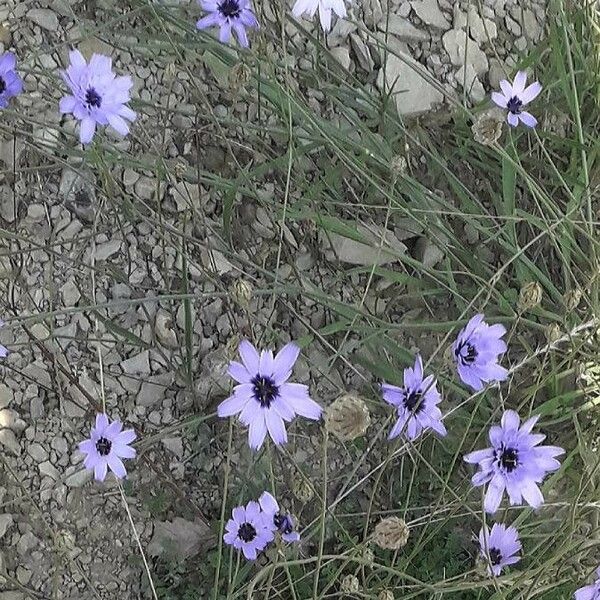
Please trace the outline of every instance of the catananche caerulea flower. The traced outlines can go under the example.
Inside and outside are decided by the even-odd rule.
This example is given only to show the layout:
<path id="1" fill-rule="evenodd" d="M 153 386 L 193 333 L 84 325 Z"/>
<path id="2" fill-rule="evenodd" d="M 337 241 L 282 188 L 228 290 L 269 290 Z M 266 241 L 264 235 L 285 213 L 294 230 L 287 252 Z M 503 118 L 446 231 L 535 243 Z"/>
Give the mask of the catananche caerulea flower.
<path id="1" fill-rule="evenodd" d="M 109 125 L 119 133 L 124 136 L 129 133 L 129 125 L 127 121 L 134 121 L 137 115 L 126 104 L 130 99 L 130 90 L 133 84 L 129 76 L 116 76 L 112 71 L 112 63 L 111 58 L 98 54 L 93 54 L 88 65 L 79 50 L 73 50 L 69 53 L 70 65 L 61 75 L 73 94 L 62 98 L 60 102 L 60 112 L 73 114 L 76 119 L 80 121 L 80 140 L 84 145 L 92 141 L 97 125 Z"/>
<path id="2" fill-rule="evenodd" d="M 502 93 L 496 92 L 492 92 L 492 99 L 495 104 L 500 107 L 508 110 L 507 120 L 510 125 L 514 127 L 518 125 L 519 121 L 529 127 L 535 127 L 537 124 L 537 119 L 528 112 L 523 110 L 524 107 L 538 96 L 542 89 L 541 84 L 537 81 L 525 88 L 527 76 L 524 71 L 519 71 L 514 78 L 512 85 L 506 80 L 500 81 Z"/>
<path id="3" fill-rule="evenodd" d="M 256 501 L 251 501 L 245 506 L 239 506 L 233 509 L 232 514 L 232 518 L 226 523 L 226 532 L 223 537 L 224 541 L 228 544 L 239 550 L 241 549 L 245 557 L 249 560 L 255 560 L 257 556 L 274 538 L 274 531 L 272 517 L 261 510 L 260 505 Z"/>
<path id="4" fill-rule="evenodd" d="M 441 420 L 442 414 L 437 406 L 441 401 L 441 396 L 437 389 L 435 378 L 431 375 L 423 378 L 423 367 L 421 357 L 417 355 L 414 368 L 404 368 L 403 387 L 398 387 L 386 383 L 382 384 L 382 393 L 384 400 L 397 408 L 398 420 L 391 430 L 388 439 L 392 439 L 403 433 L 410 441 L 415 439 L 425 430 L 430 428 L 445 437 L 447 431 Z"/>
<path id="5" fill-rule="evenodd" d="M 600 600 L 600 567 L 598 567 L 596 571 L 597 576 L 596 580 L 593 584 L 582 587 L 577 590 L 574 595 L 575 600 Z"/>
<path id="6" fill-rule="evenodd" d="M 312 20 L 318 8 L 321 26 L 324 32 L 328 32 L 331 29 L 332 11 L 340 18 L 346 18 L 346 13 L 345 0 L 297 0 L 292 9 L 293 15 L 297 18 L 306 13 Z"/>
<path id="7" fill-rule="evenodd" d="M 482 528 L 479 534 L 480 550 L 483 557 L 488 566 L 488 573 L 491 575 L 499 576 L 504 567 L 519 562 L 521 558 L 519 555 L 522 547 L 516 528 L 502 524 L 495 523 L 490 532 L 487 527 Z"/>
<path id="8" fill-rule="evenodd" d="M 83 463 L 86 468 L 94 470 L 95 480 L 104 481 L 109 467 L 118 479 L 126 477 L 126 471 L 121 458 L 132 458 L 136 457 L 136 451 L 129 445 L 137 438 L 134 429 L 122 430 L 122 423 L 116 420 L 110 423 L 105 413 L 97 413 L 95 427 L 92 428 L 90 439 L 84 441 L 79 444 L 79 450 L 87 455 Z"/>
<path id="9" fill-rule="evenodd" d="M 271 350 L 264 350 L 259 353 L 247 340 L 240 343 L 239 351 L 242 363 L 231 361 L 228 371 L 231 377 L 240 384 L 234 387 L 233 394 L 219 405 L 217 410 L 219 417 L 227 417 L 239 413 L 239 420 L 244 424 L 249 426 L 249 445 L 254 449 L 260 448 L 268 432 L 275 444 L 282 444 L 288 441 L 285 423 L 293 420 L 298 415 L 314 420 L 320 419 L 322 410 L 320 406 L 310 398 L 307 385 L 287 383 L 300 351 L 299 347 L 293 343 L 286 344 L 274 358 Z"/>
<path id="10" fill-rule="evenodd" d="M 466 454 L 464 460 L 469 463 L 478 464 L 480 470 L 472 477 L 472 483 L 477 487 L 488 483 L 484 504 L 485 510 L 492 514 L 499 508 L 505 489 L 509 497 L 511 505 L 520 505 L 523 499 L 534 508 L 540 507 L 544 500 L 538 484 L 542 482 L 547 473 L 557 470 L 561 465 L 555 457 L 564 453 L 564 449 L 553 446 L 538 446 L 547 436 L 530 433 L 540 416 L 531 417 L 520 426 L 520 418 L 514 410 L 508 410 L 503 413 L 500 426 L 495 425 L 490 428 L 489 437 L 492 447 Z"/>
<path id="11" fill-rule="evenodd" d="M 253 11 L 252 5 L 250 0 L 198 0 L 203 10 L 210 14 L 198 20 L 196 24 L 197 29 L 202 30 L 211 27 L 217 26 L 220 28 L 219 39 L 222 43 L 229 43 L 233 29 L 241 46 L 248 47 L 249 43 L 246 31 L 246 28 L 258 28 L 258 22 Z"/>
<path id="12" fill-rule="evenodd" d="M 295 524 L 293 518 L 289 513 L 285 513 L 281 511 L 279 505 L 274 497 L 269 492 L 265 491 L 259 498 L 259 504 L 264 513 L 269 516 L 273 524 L 273 528 L 280 533 L 283 540 L 290 543 L 297 542 L 300 540 L 300 535 L 295 529 Z"/>
<path id="13" fill-rule="evenodd" d="M 505 380 L 508 375 L 508 370 L 498 364 L 498 357 L 507 350 L 507 345 L 501 338 L 507 331 L 501 324 L 491 325 L 485 323 L 483 314 L 476 314 L 459 334 L 452 347 L 453 354 L 460 379 L 476 391 L 482 390 L 485 384 L 492 382 Z"/>
<path id="14" fill-rule="evenodd" d="M 16 71 L 16 58 L 14 54 L 10 52 L 5 52 L 0 58 L 0 108 L 4 108 L 8 106 L 8 102 L 10 98 L 16 96 L 22 92 L 23 88 L 23 83 Z"/>

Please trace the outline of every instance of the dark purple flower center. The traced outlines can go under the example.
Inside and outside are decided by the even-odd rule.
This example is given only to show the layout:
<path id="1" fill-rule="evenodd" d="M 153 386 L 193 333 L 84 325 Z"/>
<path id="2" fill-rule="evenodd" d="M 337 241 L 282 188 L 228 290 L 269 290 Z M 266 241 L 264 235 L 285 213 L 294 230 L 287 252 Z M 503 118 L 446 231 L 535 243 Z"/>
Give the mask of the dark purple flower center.
<path id="1" fill-rule="evenodd" d="M 0 75 L 0 94 L 4 92 L 5 91 L 7 86 L 5 81 Z"/>
<path id="2" fill-rule="evenodd" d="M 281 514 L 283 513 L 279 512 L 274 515 L 273 520 L 274 524 L 278 531 L 285 534 L 289 534 L 293 532 L 293 524 L 292 520 L 289 515 Z"/>
<path id="3" fill-rule="evenodd" d="M 495 566 L 500 564 L 502 560 L 502 555 L 499 549 L 497 548 L 490 548 L 489 553 L 490 563 Z"/>
<path id="4" fill-rule="evenodd" d="M 278 388 L 272 378 L 260 375 L 256 375 L 251 381 L 253 385 L 254 398 L 259 402 L 262 407 L 269 407 L 271 403 L 277 396 L 279 392 Z"/>
<path id="5" fill-rule="evenodd" d="M 218 10 L 224 17 L 229 18 L 239 18 L 241 13 L 241 9 L 238 0 L 224 0 L 218 4 Z"/>
<path id="6" fill-rule="evenodd" d="M 102 100 L 100 96 L 94 88 L 89 88 L 86 92 L 85 96 L 85 100 L 86 104 L 90 107 L 94 107 L 98 108 L 101 106 Z"/>
<path id="7" fill-rule="evenodd" d="M 96 443 L 96 448 L 98 452 L 101 456 L 105 456 L 109 454 L 111 450 L 112 445 L 111 441 L 104 437 L 100 437 Z"/>
<path id="8" fill-rule="evenodd" d="M 476 359 L 478 354 L 477 350 L 474 345 L 467 341 L 463 339 L 457 346 L 455 352 L 455 356 L 458 361 L 459 358 L 463 365 L 469 365 L 474 363 Z"/>
<path id="9" fill-rule="evenodd" d="M 249 522 L 245 522 L 238 528 L 238 537 L 243 541 L 247 543 L 253 541 L 257 534 L 255 527 Z"/>
<path id="10" fill-rule="evenodd" d="M 520 114 L 523 103 L 522 102 L 517 96 L 513 96 L 508 100 L 507 105 L 507 109 L 513 114 Z"/>
<path id="11" fill-rule="evenodd" d="M 516 449 L 502 446 L 500 453 L 499 459 L 500 463 L 505 470 L 509 473 L 513 471 L 518 465 L 518 452 Z"/>
<path id="12" fill-rule="evenodd" d="M 405 389 L 404 406 L 408 411 L 418 413 L 423 409 L 423 404 L 422 399 L 423 395 L 420 390 L 413 390 L 409 391 Z"/>

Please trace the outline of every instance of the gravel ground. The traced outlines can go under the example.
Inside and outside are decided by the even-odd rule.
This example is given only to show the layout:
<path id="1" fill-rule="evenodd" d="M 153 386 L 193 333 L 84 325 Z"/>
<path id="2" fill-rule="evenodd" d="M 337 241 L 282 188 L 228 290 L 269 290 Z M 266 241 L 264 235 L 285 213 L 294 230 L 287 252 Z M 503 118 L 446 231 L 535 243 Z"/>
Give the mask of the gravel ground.
<path id="1" fill-rule="evenodd" d="M 161 554 L 169 537 L 187 557 L 215 542 L 208 525 L 218 518 L 228 435 L 227 424 L 212 419 L 182 428 L 181 421 L 212 413 L 230 386 L 224 368 L 237 339 L 251 334 L 251 325 L 271 326 L 296 340 L 329 322 L 324 308 L 308 298 L 284 299 L 273 307 L 269 296 L 255 295 L 246 308 L 229 293 L 243 279 L 259 290 L 272 284 L 255 265 L 273 264 L 279 248 L 277 228 L 263 207 L 250 203 L 241 207 L 233 237 L 237 253 L 231 256 L 220 240 L 220 196 L 197 180 L 196 164 L 225 176 L 233 167 L 228 151 L 209 128 L 189 135 L 197 107 L 189 90 L 189 71 L 171 72 L 163 67 L 169 57 L 145 60 L 136 51 L 135 26 L 118 47 L 98 32 L 126 9 L 115 1 L 5 0 L 0 7 L 0 50 L 14 49 L 25 74 L 26 93 L 16 99 L 16 112 L 25 118 L 8 118 L 0 127 L 0 222 L 11 235 L 1 238 L 0 285 L 8 318 L 58 311 L 52 319 L 0 330 L 0 341 L 12 350 L 2 368 L 3 382 L 0 386 L 0 443 L 3 455 L 0 473 L 0 591 L 0 600 L 45 597 L 72 599 L 149 597 L 136 543 L 119 488 L 113 479 L 94 486 L 75 445 L 88 434 L 94 412 L 104 401 L 108 412 L 136 429 L 143 441 L 126 485 L 130 514 L 141 541 L 151 555 Z M 389 1 L 365 0 L 352 4 L 347 22 L 338 20 L 326 40 L 333 56 L 362 82 L 384 91 L 394 87 L 399 112 L 409 117 L 428 113 L 444 101 L 439 86 L 451 97 L 479 103 L 514 64 L 516 54 L 541 38 L 545 3 L 484 0 L 479 13 L 476 3 L 445 0 Z M 135 136 L 114 140 L 114 148 L 139 160 L 128 164 L 84 164 L 80 155 L 60 151 L 75 123 L 61 119 L 56 106 L 63 91 L 56 74 L 72 44 L 89 56 L 94 51 L 112 55 L 120 72 L 131 72 L 135 80 L 134 97 L 150 104 L 139 109 Z M 284 231 L 278 280 L 305 287 L 314 281 L 336 299 L 355 300 L 362 280 L 340 282 L 331 274 L 341 265 L 372 264 L 372 250 L 345 238 L 333 251 L 313 232 L 294 226 Z M 343 390 L 363 387 L 365 374 L 343 358 L 331 366 L 329 348 L 313 344 L 295 368 L 295 381 L 311 383 L 313 395 L 326 405 Z M 216 115 L 251 120 L 257 106 L 239 102 L 212 87 L 206 66 L 194 71 L 200 93 L 208 97 Z M 318 450 L 320 435 L 309 427 L 294 430 L 289 450 L 296 464 L 310 464 L 309 457 Z M 401 249 L 410 238 L 411 253 L 430 265 L 442 258 L 419 232 L 397 230 L 390 244 Z M 181 299 L 154 301 L 152 297 L 184 293 L 186 284 L 196 299 L 192 305 L 193 355 L 186 356 L 186 310 Z M 303 53 L 304 39 L 290 27 L 295 50 L 290 65 L 308 70 L 313 64 Z M 235 435 L 231 465 L 249 463 L 244 434 Z M 192 23 L 199 13 L 195 4 L 165 1 Z M 165 156 L 173 172 L 157 176 L 152 154 Z M 180 230 L 204 242 L 190 245 L 182 261 Z M 378 304 L 378 288 L 364 302 L 376 312 L 387 310 Z M 123 220 L 121 213 L 134 201 L 142 213 Z M 349 455 L 333 453 L 332 471 L 340 468 Z M 267 29 L 274 9 L 265 3 L 260 9 Z M 92 304 L 112 303 L 106 311 L 76 310 Z M 310 89 L 315 110 L 320 110 L 323 92 Z M 302 511 L 301 479 L 291 486 Z M 260 193 L 273 198 L 276 189 L 267 183 Z M 407 60 L 382 51 L 384 42 Z M 310 382 L 308 366 L 324 375 Z M 436 340 L 418 340 L 422 349 Z M 176 104 L 177 113 L 162 109 Z M 114 195 L 96 192 L 113 188 Z"/>

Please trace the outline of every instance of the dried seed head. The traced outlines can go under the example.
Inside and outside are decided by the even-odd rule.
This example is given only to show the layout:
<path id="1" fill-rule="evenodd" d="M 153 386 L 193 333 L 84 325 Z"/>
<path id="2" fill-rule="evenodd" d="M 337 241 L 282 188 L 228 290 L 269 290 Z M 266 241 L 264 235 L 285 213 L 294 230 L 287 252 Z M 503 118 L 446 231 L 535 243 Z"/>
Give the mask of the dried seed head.
<path id="1" fill-rule="evenodd" d="M 237 62 L 230 70 L 228 76 L 228 82 L 232 92 L 237 93 L 249 83 L 252 73 L 252 72 L 248 65 L 242 62 Z"/>
<path id="2" fill-rule="evenodd" d="M 378 595 L 378 600 L 395 600 L 394 598 L 394 594 L 389 590 L 382 590 Z"/>
<path id="3" fill-rule="evenodd" d="M 325 425 L 329 431 L 335 435 L 340 441 L 349 441 L 357 438 L 364 434 L 370 423 L 370 416 L 368 408 L 362 398 L 354 394 L 349 393 L 339 397 L 326 409 L 325 420 Z"/>
<path id="4" fill-rule="evenodd" d="M 236 279 L 230 287 L 230 291 L 229 292 L 232 300 L 242 308 L 247 309 L 252 298 L 254 288 L 251 283 L 243 279 Z"/>
<path id="5" fill-rule="evenodd" d="M 397 550 L 405 546 L 409 537 L 409 529 L 404 520 L 398 517 L 388 517 L 379 522 L 376 526 L 373 534 L 372 541 L 378 546 L 383 549 Z"/>
<path id="6" fill-rule="evenodd" d="M 359 589 L 359 582 L 358 578 L 354 575 L 347 575 L 342 578 L 340 588 L 343 593 L 358 593 Z"/>
<path id="7" fill-rule="evenodd" d="M 552 323 L 545 328 L 545 334 L 547 343 L 552 344 L 558 340 L 562 335 L 560 327 L 557 323 Z"/>
<path id="8" fill-rule="evenodd" d="M 313 488 L 309 480 L 300 473 L 301 472 L 295 471 L 292 480 L 292 493 L 296 499 L 303 503 L 308 503 L 313 497 L 314 493 Z"/>
<path id="9" fill-rule="evenodd" d="M 581 300 L 582 296 L 582 292 L 580 288 L 576 288 L 566 293 L 563 297 L 563 301 L 568 311 L 574 311 L 578 306 Z"/>
<path id="10" fill-rule="evenodd" d="M 239 335 L 233 334 L 227 342 L 225 346 L 222 351 L 223 353 L 223 358 L 227 363 L 228 368 L 230 362 L 238 357 L 238 352 L 241 339 Z"/>
<path id="11" fill-rule="evenodd" d="M 363 559 L 367 562 L 369 566 L 372 566 L 374 562 L 374 553 L 371 547 L 369 546 L 365 546 L 363 550 Z"/>
<path id="12" fill-rule="evenodd" d="M 182 181 L 187 169 L 187 163 L 183 161 L 178 161 L 174 166 L 174 174 L 176 178 L 178 181 Z"/>
<path id="13" fill-rule="evenodd" d="M 407 160 L 404 155 L 395 155 L 390 162 L 390 170 L 394 179 L 396 179 L 406 173 L 408 165 Z"/>
<path id="14" fill-rule="evenodd" d="M 500 109 L 492 108 L 479 114 L 475 120 L 471 128 L 475 141 L 484 145 L 492 146 L 501 137 L 505 116 Z"/>
<path id="15" fill-rule="evenodd" d="M 542 298 L 542 288 L 538 282 L 528 282 L 521 287 L 518 302 L 518 310 L 523 311 L 530 310 L 540 305 Z"/>
<path id="16" fill-rule="evenodd" d="M 587 362 L 578 365 L 578 376 L 580 387 L 584 389 L 588 395 L 595 397 L 600 396 L 600 364 L 592 362 Z"/>

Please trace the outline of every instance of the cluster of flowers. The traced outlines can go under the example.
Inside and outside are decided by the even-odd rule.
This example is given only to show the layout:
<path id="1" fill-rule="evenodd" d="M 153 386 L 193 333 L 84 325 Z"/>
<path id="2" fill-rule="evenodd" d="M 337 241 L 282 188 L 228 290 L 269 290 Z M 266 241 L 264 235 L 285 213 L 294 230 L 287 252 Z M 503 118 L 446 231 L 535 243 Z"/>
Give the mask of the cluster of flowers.
<path id="1" fill-rule="evenodd" d="M 293 543 L 300 541 L 300 536 L 295 527 L 295 522 L 292 516 L 288 513 L 281 511 L 278 502 L 269 492 L 265 491 L 260 497 L 258 501 L 250 501 L 244 506 L 239 506 L 233 509 L 231 518 L 227 523 L 225 528 L 224 541 L 235 548 L 242 551 L 245 557 L 250 560 L 256 559 L 259 553 L 265 550 L 278 533 L 284 542 Z"/>
<path id="2" fill-rule="evenodd" d="M 249 446 L 259 450 L 268 434 L 276 445 L 287 443 L 286 425 L 299 415 L 312 420 L 321 419 L 322 409 L 310 396 L 308 386 L 288 382 L 300 351 L 294 343 L 287 344 L 274 356 L 271 350 L 259 351 L 245 340 L 239 347 L 241 362 L 232 361 L 228 372 L 236 382 L 232 395 L 218 406 L 218 416 L 225 417 L 236 415 L 249 430 Z M 539 445 L 546 436 L 531 433 L 538 417 L 532 417 L 521 425 L 518 414 L 508 409 L 502 417 L 501 424 L 492 426 L 489 432 L 491 447 L 468 454 L 465 460 L 480 467 L 472 480 L 474 486 L 488 485 L 484 502 L 485 511 L 495 513 L 506 490 L 511 505 L 519 505 L 524 500 L 536 509 L 542 505 L 543 499 L 539 486 L 547 474 L 561 467 L 556 458 L 564 452 L 561 448 Z M 84 145 L 92 141 L 98 125 L 108 126 L 125 136 L 137 114 L 127 106 L 133 82 L 129 76 L 115 76 L 110 57 L 94 54 L 88 64 L 77 49 L 69 53 L 70 65 L 61 74 L 71 93 L 60 100 L 59 109 L 62 114 L 72 114 L 80 123 L 80 140 Z M 382 384 L 382 398 L 396 408 L 398 418 L 388 435 L 390 439 L 403 436 L 412 442 L 428 429 L 442 436 L 448 435 L 438 405 L 442 400 L 433 375 L 425 376 L 421 357 L 417 355 L 414 367 L 405 369 L 402 387 Z M 506 332 L 502 325 L 487 325 L 482 315 L 476 315 L 459 334 L 452 348 L 460 379 L 475 391 L 482 390 L 487 384 L 505 381 L 509 372 L 497 362 L 507 349 L 502 337 Z M 274 497 L 265 491 L 258 500 L 236 508 L 226 526 L 225 542 L 242 551 L 246 558 L 253 559 L 279 534 L 286 543 L 300 541 L 291 515 L 281 512 Z M 120 421 L 110 423 L 106 414 L 98 414 L 89 439 L 80 443 L 79 448 L 85 455 L 84 467 L 93 470 L 96 480 L 104 481 L 109 469 L 120 479 L 127 475 L 122 459 L 135 458 L 137 452 L 129 445 L 137 438 L 133 429 L 123 431 Z M 208 14 L 197 22 L 197 29 L 219 26 L 219 41 L 228 44 L 233 30 L 241 47 L 249 47 L 246 28 L 257 28 L 259 24 L 249 0 L 198 0 Z M 518 562 L 521 545 L 516 528 L 497 523 L 490 530 L 483 528 L 479 536 L 482 554 L 487 562 L 490 574 L 499 575 L 503 567 Z M 542 87 L 537 81 L 526 87 L 526 74 L 520 70 L 512 83 L 501 81 L 501 93 L 492 93 L 492 102 L 507 111 L 507 122 L 514 127 L 520 122 L 534 128 L 538 120 L 523 108 L 540 94 Z M 292 10 L 295 17 L 307 14 L 311 17 L 318 11 L 323 31 L 330 30 L 333 12 L 341 18 L 346 16 L 345 0 L 297 0 Z M 23 92 L 23 82 L 17 73 L 15 55 L 7 51 L 0 58 L 0 108 L 5 108 L 11 98 Z M 600 579 L 593 585 L 582 588 L 575 593 L 576 600 L 590 600 L 600 595 Z M 8 350 L 0 345 L 0 357 L 6 356 Z"/>
<path id="3" fill-rule="evenodd" d="M 129 124 L 136 119 L 136 113 L 126 105 L 130 100 L 130 93 L 133 83 L 130 76 L 116 76 L 112 70 L 112 60 L 105 55 L 93 54 L 88 65 L 79 50 L 73 50 L 69 53 L 70 65 L 60 73 L 72 93 L 61 98 L 59 109 L 62 114 L 72 114 L 80 123 L 80 140 L 82 144 L 91 143 L 98 125 L 108 125 L 125 137 L 129 132 Z M 259 25 L 250 0 L 197 0 L 208 14 L 197 21 L 196 26 L 199 30 L 219 26 L 219 41 L 229 43 L 233 30 L 241 47 L 248 47 L 249 43 L 246 28 L 255 28 Z M 523 108 L 538 96 L 542 88 L 538 81 L 525 88 L 527 76 L 525 72 L 519 70 L 512 84 L 505 80 L 500 82 L 501 92 L 492 93 L 492 102 L 507 111 L 507 122 L 514 127 L 521 122 L 529 127 L 536 127 L 537 119 Z M 326 32 L 331 28 L 332 12 L 342 18 L 346 16 L 345 0 L 297 0 L 292 10 L 295 17 L 307 14 L 312 18 L 318 9 L 322 27 Z M 0 56 L 0 108 L 5 108 L 10 98 L 19 95 L 23 89 L 23 83 L 16 71 L 16 56 L 9 51 Z"/>

